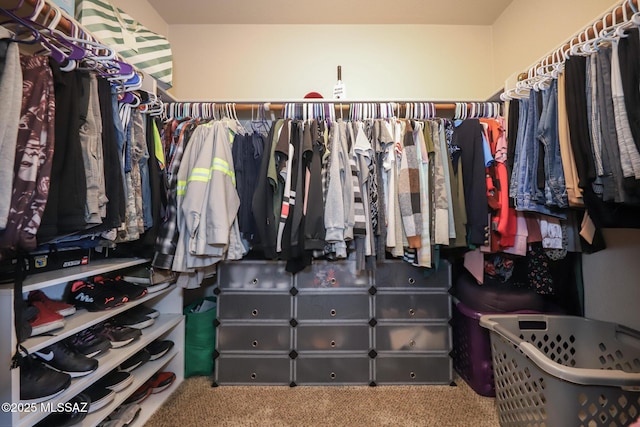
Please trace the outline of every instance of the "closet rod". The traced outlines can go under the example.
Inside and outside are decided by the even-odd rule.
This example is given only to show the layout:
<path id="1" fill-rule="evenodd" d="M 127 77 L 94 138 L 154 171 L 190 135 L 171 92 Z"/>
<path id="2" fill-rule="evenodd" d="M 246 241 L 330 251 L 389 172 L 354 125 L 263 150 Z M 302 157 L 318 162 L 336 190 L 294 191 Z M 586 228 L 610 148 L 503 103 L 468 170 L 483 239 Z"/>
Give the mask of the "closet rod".
<path id="1" fill-rule="evenodd" d="M 35 8 L 39 0 L 25 0 L 19 9 L 17 10 L 16 15 L 23 17 L 31 15 L 35 9 Z M 72 22 L 64 10 L 60 8 L 62 16 L 58 25 L 58 29 L 69 35 L 71 35 Z M 21 3 L 16 0 L 11 1 L 9 0 L 0 0 L 0 7 L 7 9 L 12 9 Z M 48 2 L 45 2 L 41 15 L 49 17 L 49 14 L 55 13 L 52 9 Z M 73 24 L 74 25 L 79 26 L 78 22 Z"/>
<path id="2" fill-rule="evenodd" d="M 606 12 L 598 19 L 592 22 L 590 25 L 586 26 L 572 37 L 556 48 L 550 53 L 539 60 L 529 69 L 537 69 L 545 63 L 554 60 L 554 54 L 560 50 L 565 51 L 575 44 L 584 41 L 580 37 L 586 33 L 590 40 L 596 38 L 599 32 L 603 29 L 603 25 L 613 25 L 614 22 L 621 24 L 624 17 L 624 12 L 623 8 L 625 8 L 628 17 L 634 14 L 631 4 L 635 5 L 636 9 L 640 9 L 640 0 L 625 0 Z M 523 72 L 518 76 L 518 80 L 522 80 L 527 78 L 527 72 Z M 605 22 L 603 24 L 603 18 Z"/>
<path id="3" fill-rule="evenodd" d="M 187 101 L 169 102 L 182 105 L 189 104 L 201 104 L 230 105 L 234 106 L 237 111 L 250 111 L 254 109 L 262 107 L 269 111 L 279 111 L 283 109 L 286 104 L 334 104 L 334 109 L 348 110 L 352 104 L 393 104 L 397 108 L 404 108 L 405 104 L 420 104 L 424 103 L 429 104 L 433 104 L 436 110 L 456 110 L 456 103 L 452 102 L 448 103 L 437 103 L 426 101 L 408 101 L 404 102 L 394 101 L 356 101 L 334 100 L 312 99 L 304 99 L 303 100 L 276 102 L 250 102 L 244 101 L 240 102 L 210 101 Z M 459 104 L 464 104 L 468 106 L 473 103 L 480 104 L 486 104 L 486 102 L 462 102 Z"/>

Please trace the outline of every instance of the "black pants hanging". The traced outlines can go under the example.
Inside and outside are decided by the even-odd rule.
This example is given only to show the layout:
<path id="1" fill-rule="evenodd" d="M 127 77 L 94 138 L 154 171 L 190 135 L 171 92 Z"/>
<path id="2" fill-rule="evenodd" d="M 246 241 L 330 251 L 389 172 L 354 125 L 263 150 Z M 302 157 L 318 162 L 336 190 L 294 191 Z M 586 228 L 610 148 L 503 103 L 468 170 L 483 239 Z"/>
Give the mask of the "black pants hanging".
<path id="1" fill-rule="evenodd" d="M 567 60 L 565 65 L 566 81 L 565 93 L 567 101 L 566 107 L 569 125 L 570 140 L 575 159 L 579 180 L 579 187 L 584 189 L 589 188 L 591 183 L 595 180 L 596 174 L 591 148 L 591 139 L 588 121 L 586 91 L 586 57 L 572 56 Z"/>

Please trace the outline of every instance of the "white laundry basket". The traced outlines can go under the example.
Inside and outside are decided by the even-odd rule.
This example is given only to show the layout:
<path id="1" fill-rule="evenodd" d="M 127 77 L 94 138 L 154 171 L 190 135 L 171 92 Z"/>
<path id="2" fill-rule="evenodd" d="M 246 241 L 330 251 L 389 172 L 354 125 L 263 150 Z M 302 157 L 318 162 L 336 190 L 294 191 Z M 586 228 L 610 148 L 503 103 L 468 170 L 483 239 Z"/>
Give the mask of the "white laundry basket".
<path id="1" fill-rule="evenodd" d="M 500 423 L 502 427 L 615 427 L 632 425 L 640 414 L 640 332 L 616 324 L 572 316 L 534 314 L 512 315 L 483 315 L 479 323 L 490 331 L 490 335 L 497 404 Z"/>

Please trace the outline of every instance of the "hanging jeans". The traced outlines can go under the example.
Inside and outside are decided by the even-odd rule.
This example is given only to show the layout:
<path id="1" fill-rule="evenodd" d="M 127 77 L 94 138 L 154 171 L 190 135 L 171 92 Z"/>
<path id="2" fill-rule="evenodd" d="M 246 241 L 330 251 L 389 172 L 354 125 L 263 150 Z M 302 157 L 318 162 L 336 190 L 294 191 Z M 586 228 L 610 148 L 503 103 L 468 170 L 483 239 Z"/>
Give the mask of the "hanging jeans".
<path id="1" fill-rule="evenodd" d="M 537 167 L 540 154 L 540 145 L 538 139 L 538 131 L 539 119 L 537 99 L 537 93 L 531 90 L 527 109 L 525 113 L 526 117 L 526 123 L 524 127 L 522 142 L 519 145 L 519 150 L 517 162 L 517 193 L 515 199 L 516 209 L 522 211 L 530 211 L 550 215 L 563 217 L 564 216 L 544 205 L 545 199 L 545 193 L 539 189 L 537 183 L 537 176 L 538 172 Z M 561 166 L 561 160 L 558 155 L 556 160 Z M 555 132 L 555 137 L 557 140 L 557 126 Z"/>
<path id="2" fill-rule="evenodd" d="M 557 94 L 557 80 L 553 79 L 549 88 L 542 91 L 543 99 L 543 108 L 537 130 L 537 137 L 541 142 L 545 150 L 544 163 L 545 182 L 544 191 L 544 204 L 547 206 L 553 206 L 561 208 L 568 208 L 568 201 L 563 168 L 561 159 L 558 133 Z"/>
<path id="3" fill-rule="evenodd" d="M 526 127 L 528 115 L 529 101 L 528 99 L 520 99 L 518 102 L 518 116 L 517 135 L 515 141 L 512 158 L 513 158 L 512 169 L 510 181 L 509 194 L 510 198 L 515 199 L 520 192 L 519 183 L 519 178 L 521 171 L 520 164 L 521 154 L 523 147 Z"/>

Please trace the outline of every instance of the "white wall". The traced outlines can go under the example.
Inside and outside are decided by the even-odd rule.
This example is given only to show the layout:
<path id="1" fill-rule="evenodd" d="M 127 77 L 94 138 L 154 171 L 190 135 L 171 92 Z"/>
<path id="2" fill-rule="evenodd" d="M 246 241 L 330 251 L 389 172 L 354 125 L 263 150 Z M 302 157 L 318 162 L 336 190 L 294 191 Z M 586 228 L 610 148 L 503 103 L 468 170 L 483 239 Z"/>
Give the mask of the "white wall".
<path id="1" fill-rule="evenodd" d="M 276 100 L 299 99 L 312 90 L 331 98 L 333 86 L 336 81 L 336 67 L 341 64 L 348 97 L 355 99 L 485 100 L 492 91 L 491 59 L 492 55 L 490 26 L 372 25 L 171 25 L 169 35 L 174 55 L 174 96 L 181 100 Z"/>
<path id="2" fill-rule="evenodd" d="M 568 0 L 514 0 L 494 23 L 492 43 L 494 52 L 493 64 L 494 70 L 494 78 L 490 87 L 496 89 L 501 88 L 507 78 L 515 74 L 525 71 L 536 62 L 558 47 L 566 41 L 620 2 L 609 0 L 583 0 L 579 2 Z"/>
<path id="3" fill-rule="evenodd" d="M 585 316 L 591 318 L 619 323 L 640 331 L 640 312 L 638 306 L 640 299 L 640 230 L 634 229 L 608 229 L 603 232 L 607 249 L 589 255 L 583 254 L 583 269 L 585 293 Z"/>

